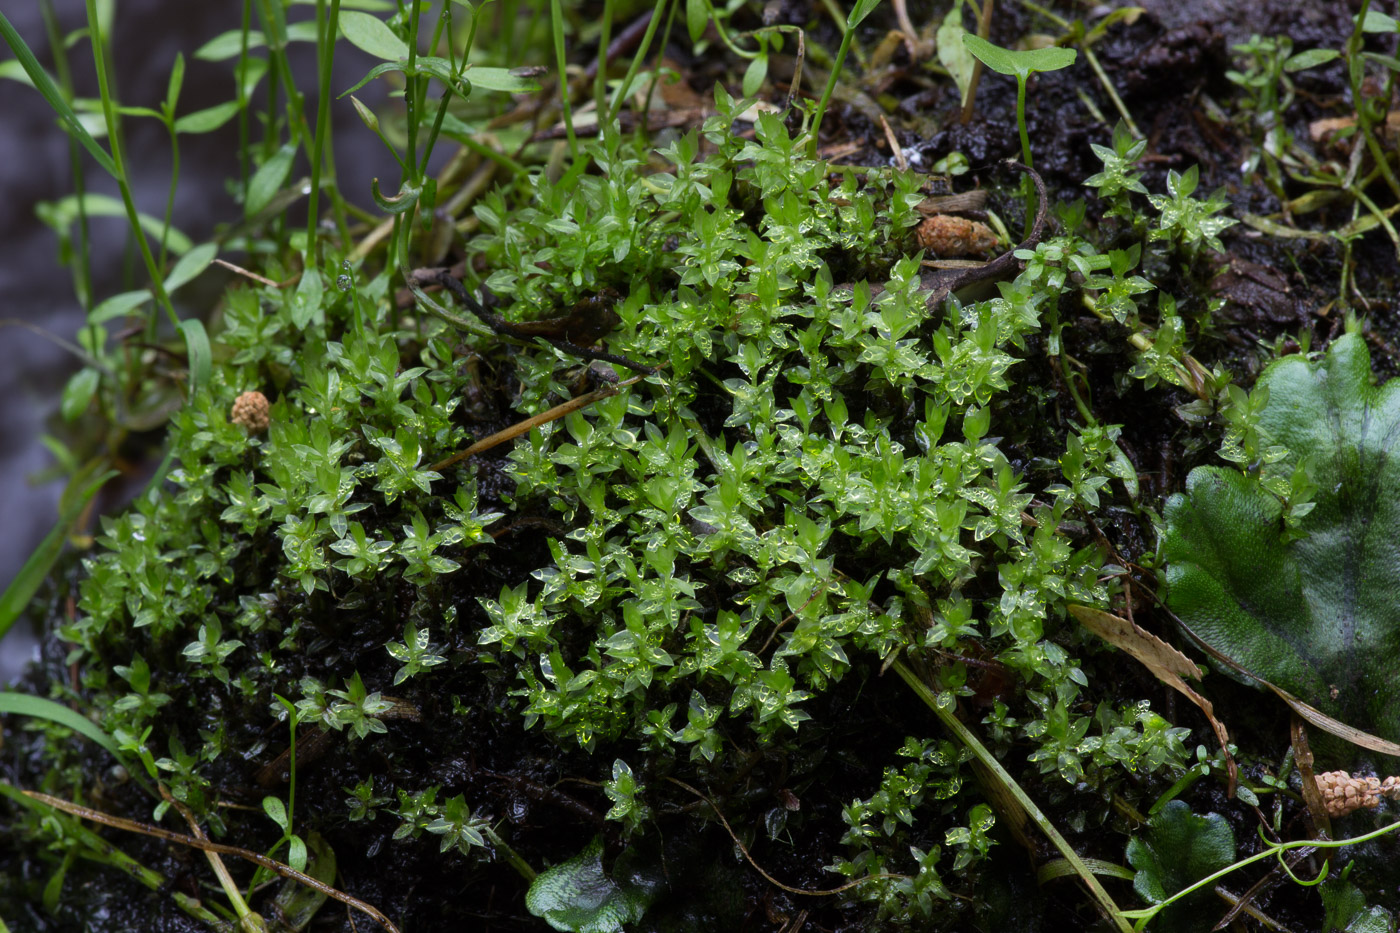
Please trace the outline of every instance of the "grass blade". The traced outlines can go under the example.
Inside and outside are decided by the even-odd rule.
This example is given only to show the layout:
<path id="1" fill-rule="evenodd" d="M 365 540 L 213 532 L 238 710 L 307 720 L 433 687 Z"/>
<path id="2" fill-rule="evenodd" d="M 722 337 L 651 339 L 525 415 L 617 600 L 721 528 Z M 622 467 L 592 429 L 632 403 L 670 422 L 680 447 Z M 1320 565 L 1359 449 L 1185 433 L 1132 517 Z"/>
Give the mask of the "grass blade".
<path id="1" fill-rule="evenodd" d="M 997 759 L 951 711 L 940 706 L 937 698 L 916 674 L 901 661 L 894 661 L 893 668 L 919 698 L 957 738 L 998 780 L 1016 800 L 1028 816 L 1059 851 L 1081 882 L 1089 891 L 1103 915 L 1123 933 L 1130 933 L 1131 929 L 1115 903 L 1073 849 Z"/>
<path id="2" fill-rule="evenodd" d="M 76 498 L 64 508 L 58 522 L 31 555 L 14 579 L 0 596 L 0 639 L 5 635 L 18 617 L 26 608 L 61 552 L 68 528 L 98 490 L 109 479 L 119 474 L 115 471 L 108 471 L 85 487 Z"/>
<path id="3" fill-rule="evenodd" d="M 56 85 L 4 14 L 0 12 L 0 33 L 26 73 L 53 110 L 63 121 L 68 130 L 109 174 L 116 178 L 119 172 L 112 158 L 82 125 Z"/>
<path id="4" fill-rule="evenodd" d="M 212 354 L 207 333 L 202 322 L 196 318 L 190 318 L 181 321 L 179 328 L 185 340 L 187 351 L 189 374 L 189 397 L 193 397 L 201 387 L 208 384 L 210 379 Z"/>
<path id="5" fill-rule="evenodd" d="M 6 691 L 0 693 L 0 714 L 13 714 L 43 719 L 71 729 L 96 743 L 122 762 L 124 758 L 115 740 L 84 716 L 53 700 L 16 692 Z M 137 775 L 137 770 L 131 770 L 132 775 Z"/>

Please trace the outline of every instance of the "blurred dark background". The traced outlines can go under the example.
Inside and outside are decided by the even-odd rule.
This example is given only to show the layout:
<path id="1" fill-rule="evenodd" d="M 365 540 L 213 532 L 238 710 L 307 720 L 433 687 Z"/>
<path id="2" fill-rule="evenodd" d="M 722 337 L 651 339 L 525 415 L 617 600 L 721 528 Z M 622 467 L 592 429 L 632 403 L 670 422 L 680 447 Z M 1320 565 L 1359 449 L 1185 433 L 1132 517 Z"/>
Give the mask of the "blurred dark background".
<path id="1" fill-rule="evenodd" d="M 68 140 L 39 92 L 14 80 L 0 79 L 0 320 L 7 322 L 0 329 L 0 589 L 9 585 L 40 540 L 55 524 L 62 479 L 34 486 L 29 480 L 56 462 L 39 438 L 47 432 L 61 433 L 57 412 L 61 389 L 80 361 L 34 327 L 71 342 L 84 320 L 67 268 L 59 260 L 57 235 L 36 218 L 36 205 L 73 193 Z M 185 53 L 186 74 L 178 112 L 181 116 L 234 98 L 232 62 L 202 62 L 192 56 L 209 38 L 238 27 L 242 4 L 173 3 L 167 0 L 119 0 L 111 41 L 118 99 L 124 104 L 159 108 L 177 52 Z M 217 133 L 181 137 L 181 167 L 172 223 L 198 243 L 208 239 L 216 224 L 238 220 L 241 213 L 224 186 L 238 172 L 236 124 L 232 121 Z M 399 170 L 381 144 L 365 145 L 367 135 L 347 99 L 332 102 L 338 172 L 346 199 L 368 204 L 370 179 L 377 175 L 393 190 Z M 128 162 L 138 209 L 157 217 L 163 214 L 171 170 L 168 136 L 158 120 L 128 118 L 125 123 Z M 94 301 L 147 284 L 139 259 L 127 267 L 125 220 L 105 217 L 91 222 Z M 6 3 L 5 15 L 52 75 L 54 69 L 38 0 Z M 23 617 L 0 643 L 0 686 L 18 675 L 37 647 L 32 620 Z M 337 48 L 332 95 L 351 87 L 376 62 L 342 41 Z M 288 53 L 313 118 L 316 86 L 314 46 L 300 42 Z M 99 95 L 88 44 L 82 40 L 68 50 L 78 95 L 95 98 Z M 86 24 L 81 0 L 54 0 L 54 9 L 64 35 Z M 116 183 L 85 156 L 88 190 L 119 197 Z M 388 95 L 384 84 L 377 81 L 355 95 L 381 113 Z M 292 19 L 311 18 L 314 8 L 294 5 Z M 206 311 L 177 305 L 181 315 Z M 301 177 L 306 167 L 298 164 L 292 177 Z M 13 56 L 0 46 L 0 61 Z"/>

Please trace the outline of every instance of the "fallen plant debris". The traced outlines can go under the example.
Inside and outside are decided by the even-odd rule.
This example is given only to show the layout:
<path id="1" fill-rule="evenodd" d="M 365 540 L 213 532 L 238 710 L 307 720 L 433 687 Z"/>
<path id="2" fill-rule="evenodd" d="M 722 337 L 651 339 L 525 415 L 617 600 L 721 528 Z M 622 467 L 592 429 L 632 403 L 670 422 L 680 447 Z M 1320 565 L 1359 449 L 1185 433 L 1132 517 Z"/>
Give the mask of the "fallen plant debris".
<path id="1" fill-rule="evenodd" d="M 916 239 L 919 245 L 934 256 L 944 257 L 983 256 L 996 245 L 997 239 L 994 232 L 981 222 L 944 214 L 937 214 L 924 218 L 916 228 Z"/>
<path id="2" fill-rule="evenodd" d="M 1237 785 L 1238 769 L 1230 749 L 1228 728 L 1216 717 L 1212 703 L 1186 684 L 1184 678 L 1199 680 L 1202 675 L 1200 669 L 1182 653 L 1129 620 L 1087 606 L 1069 605 L 1069 611 L 1078 621 L 1097 635 L 1127 653 L 1150 670 L 1155 677 L 1185 696 L 1201 710 L 1213 729 L 1227 764 L 1229 776 L 1227 796 L 1234 797 Z"/>
<path id="3" fill-rule="evenodd" d="M 255 390 L 250 390 L 239 395 L 234 401 L 230 414 L 230 421 L 242 427 L 250 434 L 260 434 L 266 431 L 269 423 L 269 402 L 264 394 Z"/>
<path id="4" fill-rule="evenodd" d="M 233 855 L 259 865 L 349 906 L 366 914 L 391 933 L 398 933 L 398 927 L 375 908 L 287 865 L 247 849 L 213 842 L 204 837 L 178 834 L 154 826 L 134 822 L 35 791 L 23 791 L 25 795 L 41 803 L 59 810 L 100 824 L 166 840 L 211 854 Z M 239 918 L 246 930 L 248 922 L 266 928 L 261 918 L 249 920 L 245 916 Z"/>

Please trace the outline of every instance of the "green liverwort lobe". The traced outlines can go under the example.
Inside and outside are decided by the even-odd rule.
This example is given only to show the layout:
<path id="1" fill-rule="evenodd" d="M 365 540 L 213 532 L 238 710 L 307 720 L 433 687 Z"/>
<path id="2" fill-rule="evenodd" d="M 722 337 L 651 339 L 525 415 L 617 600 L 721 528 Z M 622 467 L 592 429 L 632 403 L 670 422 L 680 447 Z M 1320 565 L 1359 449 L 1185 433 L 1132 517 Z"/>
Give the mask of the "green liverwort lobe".
<path id="1" fill-rule="evenodd" d="M 1274 362 L 1264 371 L 1255 390 L 1267 389 L 1267 401 L 1258 414 L 1257 428 L 1272 443 L 1286 447 L 1292 464 L 1309 460 L 1317 489 L 1314 508 L 1299 517 L 1295 533 L 1284 523 L 1284 506 L 1256 474 L 1211 466 L 1192 470 L 1185 494 L 1172 497 L 1165 510 L 1168 604 L 1197 637 L 1251 672 L 1347 724 L 1392 741 L 1400 740 L 1400 686 L 1394 667 L 1400 648 L 1400 410 L 1400 380 L 1373 386 L 1367 348 L 1360 336 L 1347 335 L 1337 340 L 1319 363 L 1295 355 Z"/>

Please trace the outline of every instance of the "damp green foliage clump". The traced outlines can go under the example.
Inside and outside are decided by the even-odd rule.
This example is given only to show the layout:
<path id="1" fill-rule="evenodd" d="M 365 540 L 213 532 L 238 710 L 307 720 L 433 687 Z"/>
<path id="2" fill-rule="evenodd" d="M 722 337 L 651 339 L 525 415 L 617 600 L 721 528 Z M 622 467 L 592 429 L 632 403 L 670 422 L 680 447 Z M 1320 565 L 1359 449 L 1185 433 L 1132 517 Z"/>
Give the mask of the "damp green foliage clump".
<path id="1" fill-rule="evenodd" d="M 77 616 L 60 630 L 85 678 L 66 698 L 83 704 L 150 774 L 221 834 L 239 819 L 214 805 L 284 748 L 289 712 L 301 730 L 329 734 L 337 779 L 304 764 L 299 781 L 322 796 L 311 823 L 391 827 L 396 846 L 430 835 L 477 862 L 506 844 L 481 808 L 419 757 L 469 748 L 485 713 L 515 742 L 585 769 L 594 761 L 624 837 L 655 823 L 672 774 L 712 786 L 739 768 L 784 769 L 813 812 L 773 809 L 763 819 L 770 839 L 823 838 L 828 867 L 889 919 L 928 922 L 983 871 L 1002 837 L 961 746 L 935 737 L 914 704 L 863 740 L 858 774 L 845 715 L 881 686 L 881 665 L 907 657 L 946 703 L 966 706 L 997 753 L 1021 756 L 1025 778 L 1074 806 L 1082 829 L 1110 818 L 1092 799 L 1185 763 L 1184 735 L 1138 698 L 1114 699 L 1095 690 L 1081 654 L 1101 651 L 1065 622 L 1065 603 L 1107 604 L 1113 571 L 1082 519 L 1137 486 L 1111 426 L 1093 420 L 1044 434 L 1065 399 L 1045 382 L 1043 332 L 1059 333 L 1059 300 L 1086 285 L 1112 297 L 1103 317 L 1143 327 L 1134 296 L 1153 287 L 1132 271 L 1139 252 L 1101 254 L 1081 235 L 1082 209 L 1064 211 L 1065 231 L 1027 252 L 1026 272 L 984 301 L 929 306 L 910 236 L 922 195 L 913 174 L 841 171 L 809 158 L 777 115 L 759 114 L 750 140 L 733 130 L 745 106 L 718 92 L 718 115 L 653 153 L 611 135 L 588 148 L 595 170 L 558 185 L 533 174 L 484 198 L 468 251 L 507 319 L 540 318 L 609 287 L 621 293 L 609 350 L 658 365 L 658 372 L 521 436 L 507 455 L 434 467 L 494 428 L 550 408 L 600 372 L 543 343 L 511 347 L 396 304 L 388 273 L 360 273 L 307 304 L 305 292 L 238 286 L 225 296 L 213 375 L 170 425 L 176 461 L 167 485 L 103 524 L 99 550 L 86 561 Z M 253 436 L 227 418 L 234 397 L 253 388 L 272 396 L 268 433 Z M 1181 358 L 1143 338 L 1140 376 L 1183 383 Z M 330 282 L 339 257 L 327 252 L 322 276 Z"/>
<path id="2" fill-rule="evenodd" d="M 1393 547 L 1366 519 L 1389 488 L 1390 428 L 1357 447 L 1344 433 L 1393 421 L 1394 391 L 1371 389 L 1358 338 L 1343 337 L 1324 360 L 1276 362 L 1251 395 L 1232 380 L 1286 344 L 1281 321 L 1240 321 L 1257 289 L 1227 286 L 1261 257 L 1294 259 L 1299 296 L 1333 240 L 1344 250 L 1337 305 L 1308 322 L 1342 321 L 1367 229 L 1391 230 L 1382 186 L 1400 192 L 1377 138 L 1397 69 L 1363 44 L 1395 23 L 1363 5 L 1345 52 L 1293 49 L 1285 39 L 1240 45 L 1240 115 L 1274 196 L 1321 185 L 1272 219 L 1243 213 L 1161 133 L 1143 140 L 1093 46 L 1142 12 L 1124 7 L 1087 28 L 1034 5 L 981 23 L 990 38 L 1027 17 L 1063 28 L 1054 46 L 1012 51 L 963 34 L 960 0 L 931 41 L 905 23 L 865 55 L 875 0 L 853 4 L 834 55 L 778 6 L 686 0 L 615 39 L 613 4 L 592 24 L 566 3 L 527 19 L 519 5 L 441 4 L 429 39 L 423 17 L 325 8 L 289 28 L 278 10 L 204 46 L 198 60 L 237 59 L 239 100 L 177 118 L 182 57 L 159 115 L 174 137 L 238 117 L 241 223 L 197 247 L 123 198 L 151 283 L 93 306 L 86 264 L 84 196 L 48 212 L 72 253 L 87 356 L 63 397 L 63 417 L 108 429 L 86 468 L 72 452 L 64 526 L 147 435 L 167 460 L 58 587 L 38 697 L 0 693 L 0 710 L 34 717 L 32 732 L 5 732 L 0 808 L 26 861 L 0 854 L 0 915 L 41 903 L 60 927 L 107 915 L 115 864 L 201 922 L 252 925 L 271 899 L 267 866 L 220 875 L 224 896 L 183 894 L 195 872 L 165 844 L 103 830 L 109 843 L 16 788 L 25 786 L 182 832 L 195 820 L 216 840 L 260 851 L 344 886 L 415 930 L 539 918 L 560 930 L 725 929 L 765 916 L 782 927 L 942 930 L 1197 924 L 1210 897 L 1190 889 L 1241 852 L 1231 871 L 1303 846 L 1299 774 L 1283 741 L 1216 698 L 1240 751 L 1188 709 L 1173 723 L 1159 709 L 1168 688 L 1069 619 L 1072 603 L 1120 613 L 1148 660 L 1157 641 L 1156 584 L 1247 648 L 1306 641 L 1308 658 L 1269 677 L 1394 724 L 1356 698 L 1394 692 L 1356 657 L 1392 653 L 1380 588 L 1358 599 L 1351 581 L 1386 581 Z M 1029 170 L 1032 120 L 1072 130 L 1035 136 L 1048 178 L 983 161 L 974 181 L 889 169 L 869 147 L 840 167 L 815 157 L 832 138 L 859 142 L 878 115 L 896 163 L 967 167 L 892 102 L 939 79 L 921 64 L 969 50 L 1017 79 L 1016 124 Z M 392 150 L 403 174 L 365 192 L 387 217 L 359 211 L 335 182 L 332 64 L 338 36 L 382 61 L 347 92 L 366 129 Z M 975 281 L 920 254 L 920 222 L 973 184 L 987 188 L 984 221 L 1028 232 Z M 1292 72 L 1331 68 L 1347 56 L 1355 123 L 1309 153 L 1287 132 Z M 114 90 L 101 87 L 111 159 L 31 54 L 19 64 L 127 196 Z M 743 98 L 693 99 L 720 71 L 666 84 L 682 6 L 694 54 L 723 47 Z M 246 264 L 204 324 L 177 316 L 173 292 L 235 253 Z M 1385 878 L 1361 859 L 1322 888 L 1329 923 L 1352 925 Z M 592 123 L 579 118 L 565 41 L 576 50 L 635 48 L 596 72 Z M 0 634 L 34 592 L 63 543 L 63 526 L 0 601 Z M 313 37 L 321 71 L 314 125 L 284 50 Z M 1333 228 L 1287 231 L 1306 252 L 1243 247 L 1237 221 L 1269 233 L 1301 219 Z M 994 83 L 957 136 L 998 152 Z M 1086 132 L 1102 169 L 1082 180 L 1057 146 Z M 1310 446 L 1278 414 L 1290 403 L 1307 411 L 1302 427 L 1348 426 Z M 1192 471 L 1186 495 L 1154 511 L 1214 445 L 1238 470 Z M 1124 119 L 1110 136 L 1094 104 L 1094 75 Z M 92 4 L 87 32 L 100 76 L 107 36 Z M 402 92 L 377 111 L 369 94 L 382 79 Z M 1114 65 L 1114 76 L 1161 68 L 1145 56 Z M 684 130 L 650 119 L 685 101 Z M 307 198 L 305 226 L 292 232 L 284 212 Z M 1257 814 L 1270 821 L 1266 852 L 1252 841 Z M 1344 664 L 1310 662 L 1339 643 Z M 160 229 L 159 259 L 139 230 Z"/>

